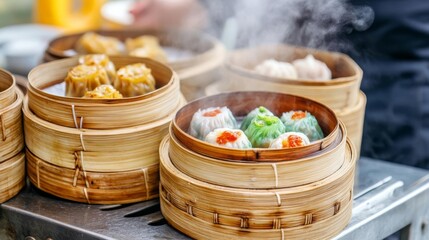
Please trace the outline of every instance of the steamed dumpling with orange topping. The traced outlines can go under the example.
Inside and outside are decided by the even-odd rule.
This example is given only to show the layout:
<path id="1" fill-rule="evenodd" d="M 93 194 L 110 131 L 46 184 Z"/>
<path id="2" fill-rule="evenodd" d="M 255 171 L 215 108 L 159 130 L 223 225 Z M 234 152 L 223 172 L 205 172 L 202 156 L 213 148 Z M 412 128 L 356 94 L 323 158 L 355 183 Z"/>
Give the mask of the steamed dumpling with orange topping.
<path id="1" fill-rule="evenodd" d="M 263 62 L 255 67 L 254 69 L 257 73 L 268 76 L 280 78 L 296 79 L 298 76 L 294 66 L 287 62 L 284 62 L 278 61 L 274 59 L 268 59 Z"/>
<path id="2" fill-rule="evenodd" d="M 151 69 L 149 69 L 145 64 L 139 63 L 128 65 L 121 68 L 117 71 L 117 78 L 113 82 L 114 88 L 118 90 L 124 97 L 131 97 L 141 95 L 155 90 L 156 83 L 155 79 L 151 73 Z"/>
<path id="3" fill-rule="evenodd" d="M 310 141 L 306 135 L 302 133 L 298 132 L 286 132 L 278 137 L 272 141 L 269 147 L 270 148 L 277 149 L 292 148 L 305 146 L 310 144 Z"/>
<path id="4" fill-rule="evenodd" d="M 204 109 L 200 109 L 196 112 L 194 114 L 191 121 L 189 129 L 189 134 L 197 138 L 202 140 L 212 131 L 219 128 L 229 128 L 233 129 L 237 128 L 237 123 L 235 118 L 230 110 L 226 107 L 212 107 Z"/>
<path id="5" fill-rule="evenodd" d="M 252 146 L 250 142 L 244 132 L 238 129 L 222 128 L 218 128 L 209 133 L 205 138 L 205 141 L 218 146 L 230 148 L 241 149 L 245 149 L 252 148 Z"/>
<path id="6" fill-rule="evenodd" d="M 73 97 L 82 97 L 88 91 L 94 90 L 97 87 L 104 84 L 110 84 L 109 78 L 105 69 L 97 66 L 79 65 L 70 70 L 67 75 L 65 79 L 66 91 L 66 96 Z"/>
<path id="7" fill-rule="evenodd" d="M 312 142 L 323 138 L 324 136 L 316 118 L 310 113 L 306 111 L 290 111 L 282 114 L 281 119 L 286 128 L 286 132 L 300 132 L 306 135 L 309 139 Z"/>
<path id="8" fill-rule="evenodd" d="M 325 63 L 314 58 L 314 56 L 310 54 L 311 55 L 307 55 L 304 59 L 298 59 L 293 61 L 292 63 L 294 67 L 295 68 L 299 79 L 311 80 L 324 81 L 330 80 L 332 77 L 331 71 L 330 70 Z"/>

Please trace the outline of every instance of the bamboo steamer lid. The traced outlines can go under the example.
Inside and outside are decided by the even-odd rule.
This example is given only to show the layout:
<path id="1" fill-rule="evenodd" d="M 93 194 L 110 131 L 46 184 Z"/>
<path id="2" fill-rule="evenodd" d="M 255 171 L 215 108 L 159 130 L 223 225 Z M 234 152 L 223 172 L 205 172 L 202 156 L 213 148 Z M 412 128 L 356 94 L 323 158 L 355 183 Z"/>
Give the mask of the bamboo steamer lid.
<path id="1" fill-rule="evenodd" d="M 81 168 L 87 171 L 104 172 L 112 172 L 129 171 L 146 167 L 158 163 L 159 159 L 158 152 L 159 144 L 168 131 L 168 126 L 176 110 L 171 112 L 169 116 L 151 123 L 139 125 L 134 127 L 102 130 L 92 129 L 78 129 L 60 126 L 44 120 L 38 117 L 29 109 L 28 100 L 26 99 L 23 106 L 25 138 L 27 148 L 36 156 L 42 160 L 60 167 L 70 169 L 74 169 Z M 179 107 L 183 105 L 185 101 L 182 96 L 182 100 L 179 103 Z"/>
<path id="2" fill-rule="evenodd" d="M 149 93 L 138 96 L 119 99 L 90 99 L 60 96 L 47 93 L 43 89 L 63 81 L 69 69 L 77 65 L 79 61 L 77 57 L 54 61 L 40 65 L 33 69 L 29 74 L 29 86 L 28 90 L 29 106 L 30 110 L 37 116 L 42 119 L 55 124 L 67 127 L 94 129 L 111 129 L 135 126 L 157 121 L 166 117 L 176 110 L 180 103 L 180 86 L 178 77 L 170 68 L 162 64 L 147 58 L 143 58 L 120 56 L 112 56 L 110 58 L 117 68 L 134 63 L 144 63 L 151 71 L 156 80 L 157 89 Z M 49 108 L 45 107 L 49 104 Z"/>
<path id="3" fill-rule="evenodd" d="M 37 157 L 27 149 L 27 170 L 30 181 L 38 188 L 43 191 L 64 199 L 91 204 L 121 204 L 137 202 L 152 199 L 158 197 L 158 180 L 159 182 L 158 164 L 154 164 L 143 168 L 130 171 L 100 173 L 91 171 L 84 171 L 80 169 L 75 170 L 56 166 L 48 163 Z"/>
<path id="4" fill-rule="evenodd" d="M 249 49 L 238 50 L 230 54 L 227 58 L 225 65 L 225 72 L 228 86 L 225 87 L 231 90 L 235 90 L 239 89 L 243 91 L 259 90 L 268 91 L 274 91 L 308 97 L 324 104 L 335 110 L 340 110 L 346 108 L 355 106 L 359 97 L 359 90 L 362 77 L 362 71 L 356 63 L 346 55 L 339 53 L 323 51 L 318 50 L 287 45 L 272 45 Z M 333 79 L 328 81 L 323 82 L 304 79 L 295 79 L 278 78 L 262 75 L 252 71 L 257 65 L 267 59 L 273 58 L 277 60 L 290 62 L 296 59 L 303 58 L 308 54 L 313 54 L 315 58 L 325 63 L 332 72 Z"/>
<path id="5" fill-rule="evenodd" d="M 24 146 L 24 137 L 22 129 L 22 115 L 21 110 L 23 99 L 23 94 L 15 85 L 12 89 L 14 93 L 14 102 L 4 108 L 0 109 L 0 163 L 16 155 L 21 152 Z"/>
<path id="6" fill-rule="evenodd" d="M 4 107 L 5 108 L 11 104 L 16 100 L 15 85 L 15 77 L 9 72 L 5 70 L 0 68 L 0 109 L 1 111 Z"/>
<path id="7" fill-rule="evenodd" d="M 348 140 L 344 163 L 333 175 L 314 183 L 295 187 L 267 190 L 232 188 L 215 185 L 194 179 L 178 170 L 171 161 L 167 151 L 160 151 L 161 160 L 160 169 L 160 186 L 161 210 L 168 221 L 179 230 L 193 238 L 218 239 L 230 238 L 251 239 L 263 236 L 264 239 L 303 239 L 303 237 L 314 236 L 318 238 L 327 239 L 339 233 L 348 223 L 351 213 L 354 173 L 356 158 L 355 150 Z"/>
<path id="8" fill-rule="evenodd" d="M 164 140 L 160 147 L 160 151 L 168 151 L 170 159 L 176 168 L 190 177 L 216 185 L 239 188 L 260 189 L 267 189 L 291 187 L 309 184 L 325 178 L 337 171 L 343 164 L 345 155 L 346 137 L 345 126 L 340 122 L 340 134 L 338 134 L 336 141 L 326 148 L 309 156 L 299 159 L 287 161 L 275 162 L 242 162 L 222 160 L 209 157 L 199 154 L 188 149 L 181 144 L 170 130 L 170 136 L 168 141 Z"/>
<path id="9" fill-rule="evenodd" d="M 8 200 L 13 197 L 24 187 L 25 183 L 25 153 L 21 152 L 11 158 L 4 161 L 0 163 L 0 204 Z"/>

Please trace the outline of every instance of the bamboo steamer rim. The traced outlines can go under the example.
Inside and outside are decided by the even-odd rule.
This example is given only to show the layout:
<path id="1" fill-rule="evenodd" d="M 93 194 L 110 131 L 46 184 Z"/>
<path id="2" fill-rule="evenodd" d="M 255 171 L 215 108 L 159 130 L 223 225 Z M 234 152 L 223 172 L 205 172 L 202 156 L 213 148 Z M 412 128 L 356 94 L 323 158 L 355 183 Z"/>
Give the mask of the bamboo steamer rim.
<path id="1" fill-rule="evenodd" d="M 231 160 L 266 161 L 282 161 L 293 160 L 298 156 L 302 157 L 315 152 L 328 146 L 334 141 L 339 130 L 339 122 L 333 110 L 332 110 L 323 104 L 304 97 L 294 95 L 275 92 L 259 91 L 252 91 L 240 92 L 236 92 L 220 93 L 220 94 L 204 97 L 190 102 L 178 111 L 172 121 L 172 132 L 169 134 L 174 134 L 182 144 L 183 144 L 188 148 L 201 154 L 216 158 L 225 158 Z M 195 105 L 199 106 L 194 112 L 201 108 L 214 107 L 217 106 L 200 106 L 203 101 L 212 102 L 218 98 L 222 99 L 233 95 L 237 95 L 241 96 L 247 94 L 251 94 L 254 96 L 258 94 L 270 94 L 278 96 L 289 97 L 310 103 L 313 106 L 317 106 L 323 109 L 335 123 L 335 127 L 322 140 L 313 141 L 310 145 L 288 149 L 274 149 L 262 148 L 240 149 L 236 149 L 218 146 L 209 143 L 193 137 L 180 127 L 177 121 L 181 114 L 185 114 L 189 106 Z M 257 104 L 253 109 L 259 106 L 263 106 L 263 104 Z M 226 153 L 227 157 L 223 156 L 223 154 L 216 154 L 218 153 Z M 270 109 L 271 108 L 265 104 L 266 109 Z M 317 119 L 320 125 L 321 120 Z M 231 106 L 227 106 L 231 110 Z M 305 110 L 303 109 L 295 109 L 298 110 Z"/>
<path id="2" fill-rule="evenodd" d="M 79 56 L 65 59 L 56 60 L 51 62 L 41 64 L 31 70 L 28 76 L 29 84 L 28 90 L 39 94 L 55 101 L 68 102 L 71 104 L 75 103 L 86 104 L 90 104 L 92 107 L 95 104 L 99 105 L 120 104 L 131 104 L 134 102 L 148 99 L 165 91 L 171 86 L 177 77 L 173 70 L 169 67 L 152 59 L 128 56 L 109 56 L 110 60 L 116 65 L 117 62 L 127 60 L 128 64 L 137 63 L 142 63 L 151 69 L 156 67 L 168 72 L 171 76 L 169 81 L 164 85 L 148 93 L 137 96 L 118 99 L 101 99 L 83 98 L 63 96 L 56 95 L 45 92 L 42 88 L 55 84 L 55 82 L 50 81 L 49 85 L 42 86 L 38 84 L 35 76 L 38 72 L 47 68 L 51 68 L 55 69 L 56 66 L 61 66 L 63 65 L 71 67 L 78 65 Z M 64 78 L 56 83 L 62 82 L 67 74 L 65 71 Z"/>
<path id="3" fill-rule="evenodd" d="M 125 39 L 121 41 L 123 42 L 126 38 L 133 38 L 138 37 L 144 35 L 152 35 L 157 37 L 162 41 L 166 36 L 172 39 L 178 39 L 181 35 L 195 37 L 209 45 L 209 48 L 207 48 L 190 58 L 194 59 L 186 59 L 170 61 L 167 63 L 177 70 L 182 68 L 184 66 L 192 66 L 197 61 L 205 60 L 210 57 L 213 53 L 217 51 L 216 47 L 221 46 L 219 41 L 215 38 L 209 35 L 202 32 L 190 30 L 179 30 L 175 29 L 159 30 L 148 30 L 129 29 L 125 30 L 100 30 L 90 31 L 105 36 L 115 37 L 119 36 Z M 69 45 L 73 46 L 82 35 L 87 32 L 81 32 L 77 33 L 60 36 L 54 39 L 50 42 L 46 51 L 52 58 L 56 59 L 60 58 L 64 58 L 71 57 L 64 52 L 64 51 L 56 49 L 55 46 L 61 42 L 68 42 Z"/>
<path id="4" fill-rule="evenodd" d="M 217 185 L 239 188 L 270 189 L 274 189 L 286 187 L 292 187 L 312 183 L 324 178 L 332 174 L 340 168 L 344 161 L 344 153 L 346 142 L 346 132 L 344 124 L 340 123 L 341 130 L 335 142 L 319 152 L 303 158 L 289 161 L 278 162 L 274 165 L 270 162 L 257 162 L 231 161 L 212 158 L 199 154 L 190 150 L 185 147 L 176 139 L 174 135 L 166 136 L 167 140 L 163 140 L 160 145 L 160 151 L 167 152 L 173 165 L 179 170 L 191 177 L 196 179 Z M 308 170 L 316 170 L 313 163 L 323 163 L 327 165 L 318 165 L 317 174 L 312 174 L 308 176 Z M 306 180 L 294 180 L 294 177 L 300 174 L 307 175 Z M 210 177 L 204 173 L 204 168 L 211 165 Z M 198 164 L 198 169 L 192 168 Z M 173 156 L 178 152 L 180 156 Z"/>
<path id="5" fill-rule="evenodd" d="M 332 52 L 307 48 L 283 44 L 278 45 L 269 45 L 263 46 L 253 49 L 246 49 L 238 50 L 230 54 L 227 58 L 225 62 L 225 68 L 230 71 L 247 77 L 252 78 L 263 81 L 281 83 L 289 84 L 294 85 L 317 86 L 328 86 L 346 84 L 354 84 L 355 78 L 354 80 L 353 76 L 357 76 L 359 80 L 363 75 L 362 69 L 348 56 L 342 53 L 336 52 Z M 237 55 L 243 52 L 255 50 L 263 50 L 275 47 L 273 48 L 278 48 L 283 47 L 292 49 L 305 51 L 312 54 L 316 53 L 323 54 L 331 54 L 337 56 L 345 61 L 354 68 L 355 74 L 350 76 L 335 78 L 328 81 L 317 81 L 309 79 L 299 79 L 295 80 L 286 78 L 273 77 L 259 74 L 252 70 L 236 65 L 232 63 L 231 56 Z M 316 60 L 318 58 L 315 56 Z"/>
<path id="6" fill-rule="evenodd" d="M 8 112 L 13 110 L 17 108 L 20 108 L 21 104 L 23 103 L 24 95 L 21 90 L 17 87 L 14 86 L 13 89 L 14 93 L 16 97 L 14 102 L 10 105 L 2 109 L 0 109 L 0 117 L 8 113 Z M 1 120 L 0 122 L 1 124 Z M 1 129 L 0 131 L 1 133 Z"/>
<path id="7" fill-rule="evenodd" d="M 313 191 L 315 187 L 320 188 L 326 186 L 339 179 L 346 173 L 353 169 L 357 160 L 356 149 L 349 139 L 347 137 L 346 148 L 346 159 L 340 169 L 333 174 L 317 182 L 305 185 L 287 188 L 273 189 L 241 189 L 224 186 L 215 185 L 195 179 L 183 173 L 176 168 L 165 151 L 160 151 L 160 170 L 165 169 L 169 174 L 173 175 L 182 181 L 190 183 L 189 185 L 204 189 L 216 189 L 216 191 L 224 192 L 228 194 L 248 196 L 254 195 L 261 196 L 265 195 L 267 196 L 271 196 L 275 193 L 282 195 L 302 193 Z M 164 145 L 168 138 L 164 138 L 162 145 Z M 162 173 L 161 175 L 161 185 L 162 183 Z"/>
<path id="8" fill-rule="evenodd" d="M 365 105 L 366 105 L 367 99 L 367 98 L 364 92 L 360 90 L 359 93 L 358 101 L 356 105 L 350 108 L 346 108 L 341 110 L 342 111 L 336 111 L 336 113 L 339 118 L 344 117 L 355 114 L 356 113 L 362 110 Z"/>
<path id="9" fill-rule="evenodd" d="M 4 102 L 6 104 L 14 100 L 10 99 L 15 96 L 15 87 L 16 81 L 15 76 L 8 71 L 4 69 L 0 68 L 0 86 L 6 85 L 4 89 L 0 89 L 0 103 Z M 3 106 L 1 103 L 0 106 L 0 111 Z"/>
<path id="10" fill-rule="evenodd" d="M 92 136 L 117 135 L 123 135 L 132 133 L 138 131 L 143 131 L 148 130 L 161 125 L 168 123 L 174 115 L 172 112 L 168 117 L 152 122 L 143 125 L 139 125 L 131 127 L 112 129 L 80 129 L 68 127 L 61 126 L 44 120 L 38 117 L 29 109 L 28 104 L 28 95 L 26 95 L 24 100 L 23 109 L 24 116 L 29 119 L 33 122 L 46 128 L 50 129 L 54 131 L 66 133 L 80 136 L 82 132 L 82 134 Z"/>

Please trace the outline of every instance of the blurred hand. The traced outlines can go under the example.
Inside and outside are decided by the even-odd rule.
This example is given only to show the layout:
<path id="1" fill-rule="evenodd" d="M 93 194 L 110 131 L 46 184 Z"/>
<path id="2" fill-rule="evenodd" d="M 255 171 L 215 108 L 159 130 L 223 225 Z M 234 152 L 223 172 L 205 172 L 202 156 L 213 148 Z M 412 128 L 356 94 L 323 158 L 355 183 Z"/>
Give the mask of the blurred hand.
<path id="1" fill-rule="evenodd" d="M 135 25 L 141 28 L 150 29 L 160 29 L 180 27 L 181 28 L 200 28 L 206 23 L 206 13 L 204 9 L 197 0 L 141 0 L 136 2 L 130 11 L 134 18 L 134 25 Z"/>

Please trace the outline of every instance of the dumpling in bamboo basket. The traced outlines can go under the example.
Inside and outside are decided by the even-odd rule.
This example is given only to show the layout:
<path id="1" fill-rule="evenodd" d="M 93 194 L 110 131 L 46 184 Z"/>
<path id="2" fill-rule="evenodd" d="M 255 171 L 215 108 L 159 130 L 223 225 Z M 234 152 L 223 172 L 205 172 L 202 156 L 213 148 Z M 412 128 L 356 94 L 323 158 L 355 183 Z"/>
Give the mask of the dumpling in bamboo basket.
<path id="1" fill-rule="evenodd" d="M 286 128 L 286 132 L 300 132 L 306 135 L 311 142 L 319 140 L 325 138 L 316 118 L 310 113 L 306 111 L 290 111 L 282 114 L 281 120 Z"/>
<path id="2" fill-rule="evenodd" d="M 205 137 L 205 141 L 212 144 L 223 147 L 241 149 L 245 149 L 252 148 L 252 146 L 250 142 L 244 132 L 238 129 L 222 128 L 218 128 L 211 132 Z"/>
<path id="3" fill-rule="evenodd" d="M 125 43 L 127 51 L 131 56 L 146 57 L 154 59 L 163 63 L 168 62 L 167 55 L 162 48 L 157 37 L 148 35 L 144 35 L 133 39 L 130 38 L 126 39 Z"/>
<path id="4" fill-rule="evenodd" d="M 275 116 L 271 116 L 260 114 L 258 114 L 251 122 L 247 129 L 245 131 L 246 136 L 248 137 L 253 147 L 258 148 L 268 148 L 271 142 L 285 132 L 285 127 L 279 118 Z"/>
<path id="5" fill-rule="evenodd" d="M 109 77 L 110 82 L 113 82 L 114 79 L 116 79 L 116 70 L 115 66 L 108 56 L 104 54 L 87 54 L 89 55 L 84 55 L 80 57 L 79 58 L 79 64 L 91 66 L 99 66 L 105 69 Z"/>
<path id="6" fill-rule="evenodd" d="M 237 128 L 237 123 L 235 118 L 230 110 L 226 107 L 212 107 L 201 110 L 201 109 L 194 113 L 191 121 L 189 130 L 189 134 L 192 136 L 202 140 L 212 131 L 218 128 L 228 128 L 233 129 Z"/>
<path id="7" fill-rule="evenodd" d="M 270 148 L 275 149 L 292 148 L 305 146 L 310 144 L 310 141 L 306 135 L 302 133 L 298 132 L 286 132 L 277 138 L 272 141 L 269 147 Z"/>
<path id="8" fill-rule="evenodd" d="M 151 69 L 149 69 L 145 64 L 137 63 L 136 64 L 128 65 L 121 68 L 117 71 L 117 78 L 113 82 L 114 88 L 118 90 L 125 97 L 131 97 L 141 95 L 155 90 L 156 83 L 155 79 L 151 73 Z"/>
<path id="9" fill-rule="evenodd" d="M 270 116 L 273 116 L 273 113 L 269 110 L 266 108 L 262 106 L 261 106 L 257 108 L 256 108 L 247 114 L 246 116 L 241 123 L 240 128 L 241 130 L 245 131 L 248 127 L 253 119 L 259 114 Z"/>
<path id="10" fill-rule="evenodd" d="M 123 98 L 122 94 L 113 87 L 114 86 L 108 85 L 100 85 L 92 91 L 87 91 L 84 96 L 83 98 L 102 99 L 116 99 Z"/>
<path id="11" fill-rule="evenodd" d="M 105 69 L 97 66 L 79 65 L 70 70 L 67 75 L 65 79 L 66 91 L 66 96 L 73 97 L 82 97 L 88 91 L 92 91 L 97 87 L 104 84 L 110 84 L 109 78 Z"/>
<path id="12" fill-rule="evenodd" d="M 87 32 L 81 37 L 79 39 L 76 43 L 75 49 L 78 53 L 85 54 L 101 54 L 116 55 L 120 55 L 123 51 L 123 43 L 119 40 L 113 37 L 108 37 L 97 34 L 93 32 Z"/>
<path id="13" fill-rule="evenodd" d="M 303 59 L 298 59 L 293 61 L 292 63 L 297 73 L 299 79 L 309 80 L 326 81 L 331 80 L 332 76 L 332 74 L 330 70 L 325 63 L 316 59 L 315 59 L 313 55 L 309 54 Z"/>
<path id="14" fill-rule="evenodd" d="M 254 70 L 258 73 L 264 75 L 281 78 L 296 79 L 298 78 L 298 74 L 293 65 L 287 62 L 284 62 L 278 61 L 274 59 L 269 59 L 256 66 Z"/>

